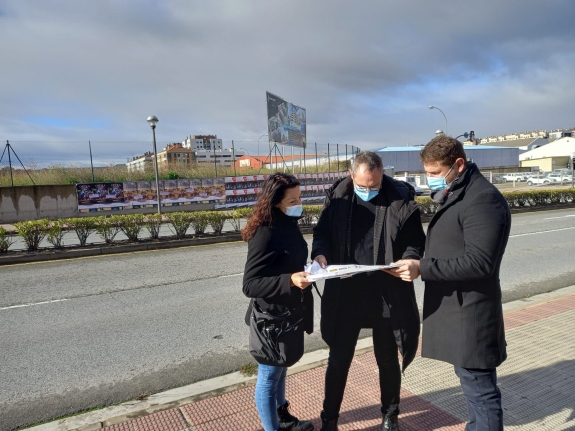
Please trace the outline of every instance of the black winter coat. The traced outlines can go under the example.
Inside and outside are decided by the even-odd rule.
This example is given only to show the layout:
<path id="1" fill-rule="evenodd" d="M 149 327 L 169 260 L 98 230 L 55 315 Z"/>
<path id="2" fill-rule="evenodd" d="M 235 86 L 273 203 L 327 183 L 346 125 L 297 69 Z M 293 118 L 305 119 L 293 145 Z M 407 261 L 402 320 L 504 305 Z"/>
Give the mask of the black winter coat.
<path id="1" fill-rule="evenodd" d="M 501 263 L 510 232 L 511 218 L 507 202 L 498 190 L 484 178 L 475 164 L 469 164 L 463 176 L 450 192 L 447 200 L 435 214 L 428 227 L 425 258 L 420 261 L 421 276 L 425 284 L 423 321 L 422 356 L 444 361 L 460 367 L 486 369 L 497 367 L 506 359 L 506 347 L 499 275 Z"/>
<path id="2" fill-rule="evenodd" d="M 414 201 L 415 191 L 409 184 L 394 180 L 384 175 L 379 194 L 375 201 L 376 209 L 374 232 L 374 264 L 387 264 L 402 259 L 419 259 L 423 255 L 425 239 L 418 206 Z M 350 176 L 335 183 L 328 191 L 322 212 L 315 228 L 311 255 L 312 259 L 319 255 L 325 255 L 328 264 L 346 264 L 351 226 L 350 222 L 353 192 L 353 182 Z M 403 370 L 411 363 L 417 350 L 420 330 L 419 314 L 413 284 L 382 272 L 383 283 L 389 288 L 389 306 L 394 333 L 398 347 L 403 357 Z M 321 333 L 325 342 L 330 345 L 337 335 L 334 331 L 337 316 L 345 316 L 345 304 L 339 300 L 344 287 L 341 279 L 326 279 L 321 306 Z"/>
<path id="3" fill-rule="evenodd" d="M 311 286 L 303 290 L 295 286 L 291 286 L 291 274 L 303 271 L 308 257 L 308 249 L 307 244 L 298 227 L 298 219 L 286 215 L 278 209 L 273 209 L 273 222 L 268 226 L 260 226 L 248 243 L 248 251 L 243 280 L 243 293 L 250 298 L 256 298 L 260 306 L 265 309 L 270 309 L 276 314 L 280 314 L 288 310 L 303 313 L 305 329 L 308 334 L 313 333 L 313 324 L 314 310 Z M 249 326 L 251 311 L 251 301 L 245 317 L 245 322 Z"/>

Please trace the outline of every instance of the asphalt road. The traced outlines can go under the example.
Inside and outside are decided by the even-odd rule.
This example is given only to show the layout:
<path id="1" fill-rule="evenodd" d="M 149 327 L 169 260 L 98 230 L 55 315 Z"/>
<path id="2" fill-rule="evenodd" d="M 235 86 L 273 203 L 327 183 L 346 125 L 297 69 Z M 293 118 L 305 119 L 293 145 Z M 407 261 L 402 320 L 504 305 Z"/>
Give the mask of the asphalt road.
<path id="1" fill-rule="evenodd" d="M 229 372 L 252 360 L 247 351 L 247 328 L 242 322 L 248 301 L 241 293 L 241 280 L 246 252 L 245 243 L 227 244 L 166 250 L 12 266 L 0 268 L 0 430 L 8 430 L 94 407 L 123 401 Z M 573 285 L 575 280 L 574 254 L 575 248 L 575 209 L 515 215 L 501 276 L 505 301 Z M 323 348 L 318 332 L 307 338 L 307 350 Z M 416 288 L 420 307 L 422 302 L 423 284 L 418 282 Z M 316 300 L 316 328 L 319 328 L 319 301 Z"/>

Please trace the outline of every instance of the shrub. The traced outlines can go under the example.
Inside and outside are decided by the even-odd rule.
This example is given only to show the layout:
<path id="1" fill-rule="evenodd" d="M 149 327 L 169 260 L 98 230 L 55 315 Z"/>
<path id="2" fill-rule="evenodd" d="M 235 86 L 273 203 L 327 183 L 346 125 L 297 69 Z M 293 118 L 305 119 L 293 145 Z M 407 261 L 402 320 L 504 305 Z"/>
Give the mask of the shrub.
<path id="1" fill-rule="evenodd" d="M 27 221 L 23 222 L 18 222 L 14 224 L 17 230 L 19 235 L 23 238 L 28 247 L 28 250 L 34 251 L 39 249 L 39 245 L 46 235 L 49 227 L 49 221 L 45 219 L 40 220 Z"/>
<path id="2" fill-rule="evenodd" d="M 93 217 L 80 217 L 78 218 L 72 218 L 65 220 L 65 224 L 71 229 L 75 231 L 79 240 L 81 246 L 85 246 L 88 238 L 96 229 L 96 223 Z"/>
<path id="3" fill-rule="evenodd" d="M 0 253 L 7 252 L 9 248 L 14 242 L 12 235 L 4 228 L 0 226 Z"/>
<path id="4" fill-rule="evenodd" d="M 244 208 L 240 208 L 236 210 L 240 216 L 242 218 L 249 219 L 253 213 L 253 207 L 248 207 Z"/>
<path id="5" fill-rule="evenodd" d="M 227 211 L 227 218 L 232 226 L 232 228 L 235 232 L 239 232 L 241 229 L 241 224 L 242 216 L 237 210 Z"/>
<path id="6" fill-rule="evenodd" d="M 50 222 L 48 227 L 46 239 L 52 244 L 54 248 L 58 249 L 62 247 L 62 241 L 66 232 L 64 229 L 65 225 L 64 220 L 61 219 Z"/>
<path id="7" fill-rule="evenodd" d="M 185 237 L 186 233 L 192 222 L 192 213 L 186 212 L 174 212 L 166 215 L 172 226 L 170 227 L 171 231 L 175 234 L 176 238 L 181 239 Z"/>
<path id="8" fill-rule="evenodd" d="M 207 219 L 209 224 L 213 229 L 215 234 L 219 235 L 222 233 L 225 222 L 228 218 L 228 212 L 222 211 L 210 211 L 205 213 Z"/>
<path id="9" fill-rule="evenodd" d="M 303 205 L 303 212 L 302 217 L 299 221 L 299 226 L 309 227 L 314 225 L 317 221 L 322 210 L 322 206 L 316 205 Z"/>
<path id="10" fill-rule="evenodd" d="M 144 225 L 148 231 L 152 239 L 158 239 L 160 230 L 162 224 L 163 218 L 161 214 L 153 213 L 155 214 L 148 214 L 144 216 Z"/>
<path id="11" fill-rule="evenodd" d="M 206 214 L 206 211 L 198 211 L 189 213 L 191 217 L 191 225 L 194 230 L 195 235 L 200 235 L 204 234 L 207 227 L 209 223 L 209 220 Z"/>
<path id="12" fill-rule="evenodd" d="M 98 233 L 104 240 L 106 244 L 111 244 L 116 236 L 121 230 L 121 220 L 123 216 L 114 216 L 108 217 L 103 216 L 95 218 L 96 230 Z"/>
<path id="13" fill-rule="evenodd" d="M 119 225 L 121 230 L 127 237 L 129 241 L 137 241 L 145 220 L 143 214 L 131 214 L 127 215 L 119 216 Z"/>

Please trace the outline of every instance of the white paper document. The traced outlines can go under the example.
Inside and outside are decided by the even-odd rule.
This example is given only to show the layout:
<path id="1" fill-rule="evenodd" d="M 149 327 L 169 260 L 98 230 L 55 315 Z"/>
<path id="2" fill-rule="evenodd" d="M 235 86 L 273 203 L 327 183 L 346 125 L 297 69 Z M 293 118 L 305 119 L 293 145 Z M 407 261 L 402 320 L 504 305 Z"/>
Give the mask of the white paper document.
<path id="1" fill-rule="evenodd" d="M 314 262 L 305 266 L 304 271 L 313 275 L 307 276 L 307 281 L 315 281 L 336 278 L 346 278 L 362 272 L 368 272 L 385 269 L 391 269 L 399 267 L 403 265 L 396 264 L 384 265 L 358 265 L 354 264 L 346 265 L 329 265 L 323 268 L 315 261 Z"/>

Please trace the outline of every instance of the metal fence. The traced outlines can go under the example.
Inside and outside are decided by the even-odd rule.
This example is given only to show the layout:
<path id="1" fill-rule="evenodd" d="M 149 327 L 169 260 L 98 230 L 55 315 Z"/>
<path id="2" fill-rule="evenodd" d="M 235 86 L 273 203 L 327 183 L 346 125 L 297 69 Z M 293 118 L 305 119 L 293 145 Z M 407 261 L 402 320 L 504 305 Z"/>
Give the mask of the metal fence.
<path id="1" fill-rule="evenodd" d="M 152 142 L 119 141 L 109 142 L 87 140 L 70 142 L 13 141 L 0 141 L 0 186 L 42 184 L 67 184 L 94 181 L 127 181 L 150 180 L 153 173 L 153 165 L 149 163 L 141 169 L 128 170 L 127 163 L 152 151 Z M 361 150 L 351 145 L 337 143 L 309 143 L 305 149 L 271 144 L 264 139 L 259 141 L 243 141 L 228 140 L 222 142 L 222 152 L 214 151 L 214 158 L 209 153 L 204 160 L 195 159 L 189 163 L 180 163 L 158 164 L 163 179 L 218 177 L 251 174 L 265 174 L 274 171 L 281 171 L 295 173 L 315 173 L 345 170 L 353 156 Z M 173 142 L 157 142 L 158 154 Z M 223 161 L 224 153 L 227 159 Z"/>

